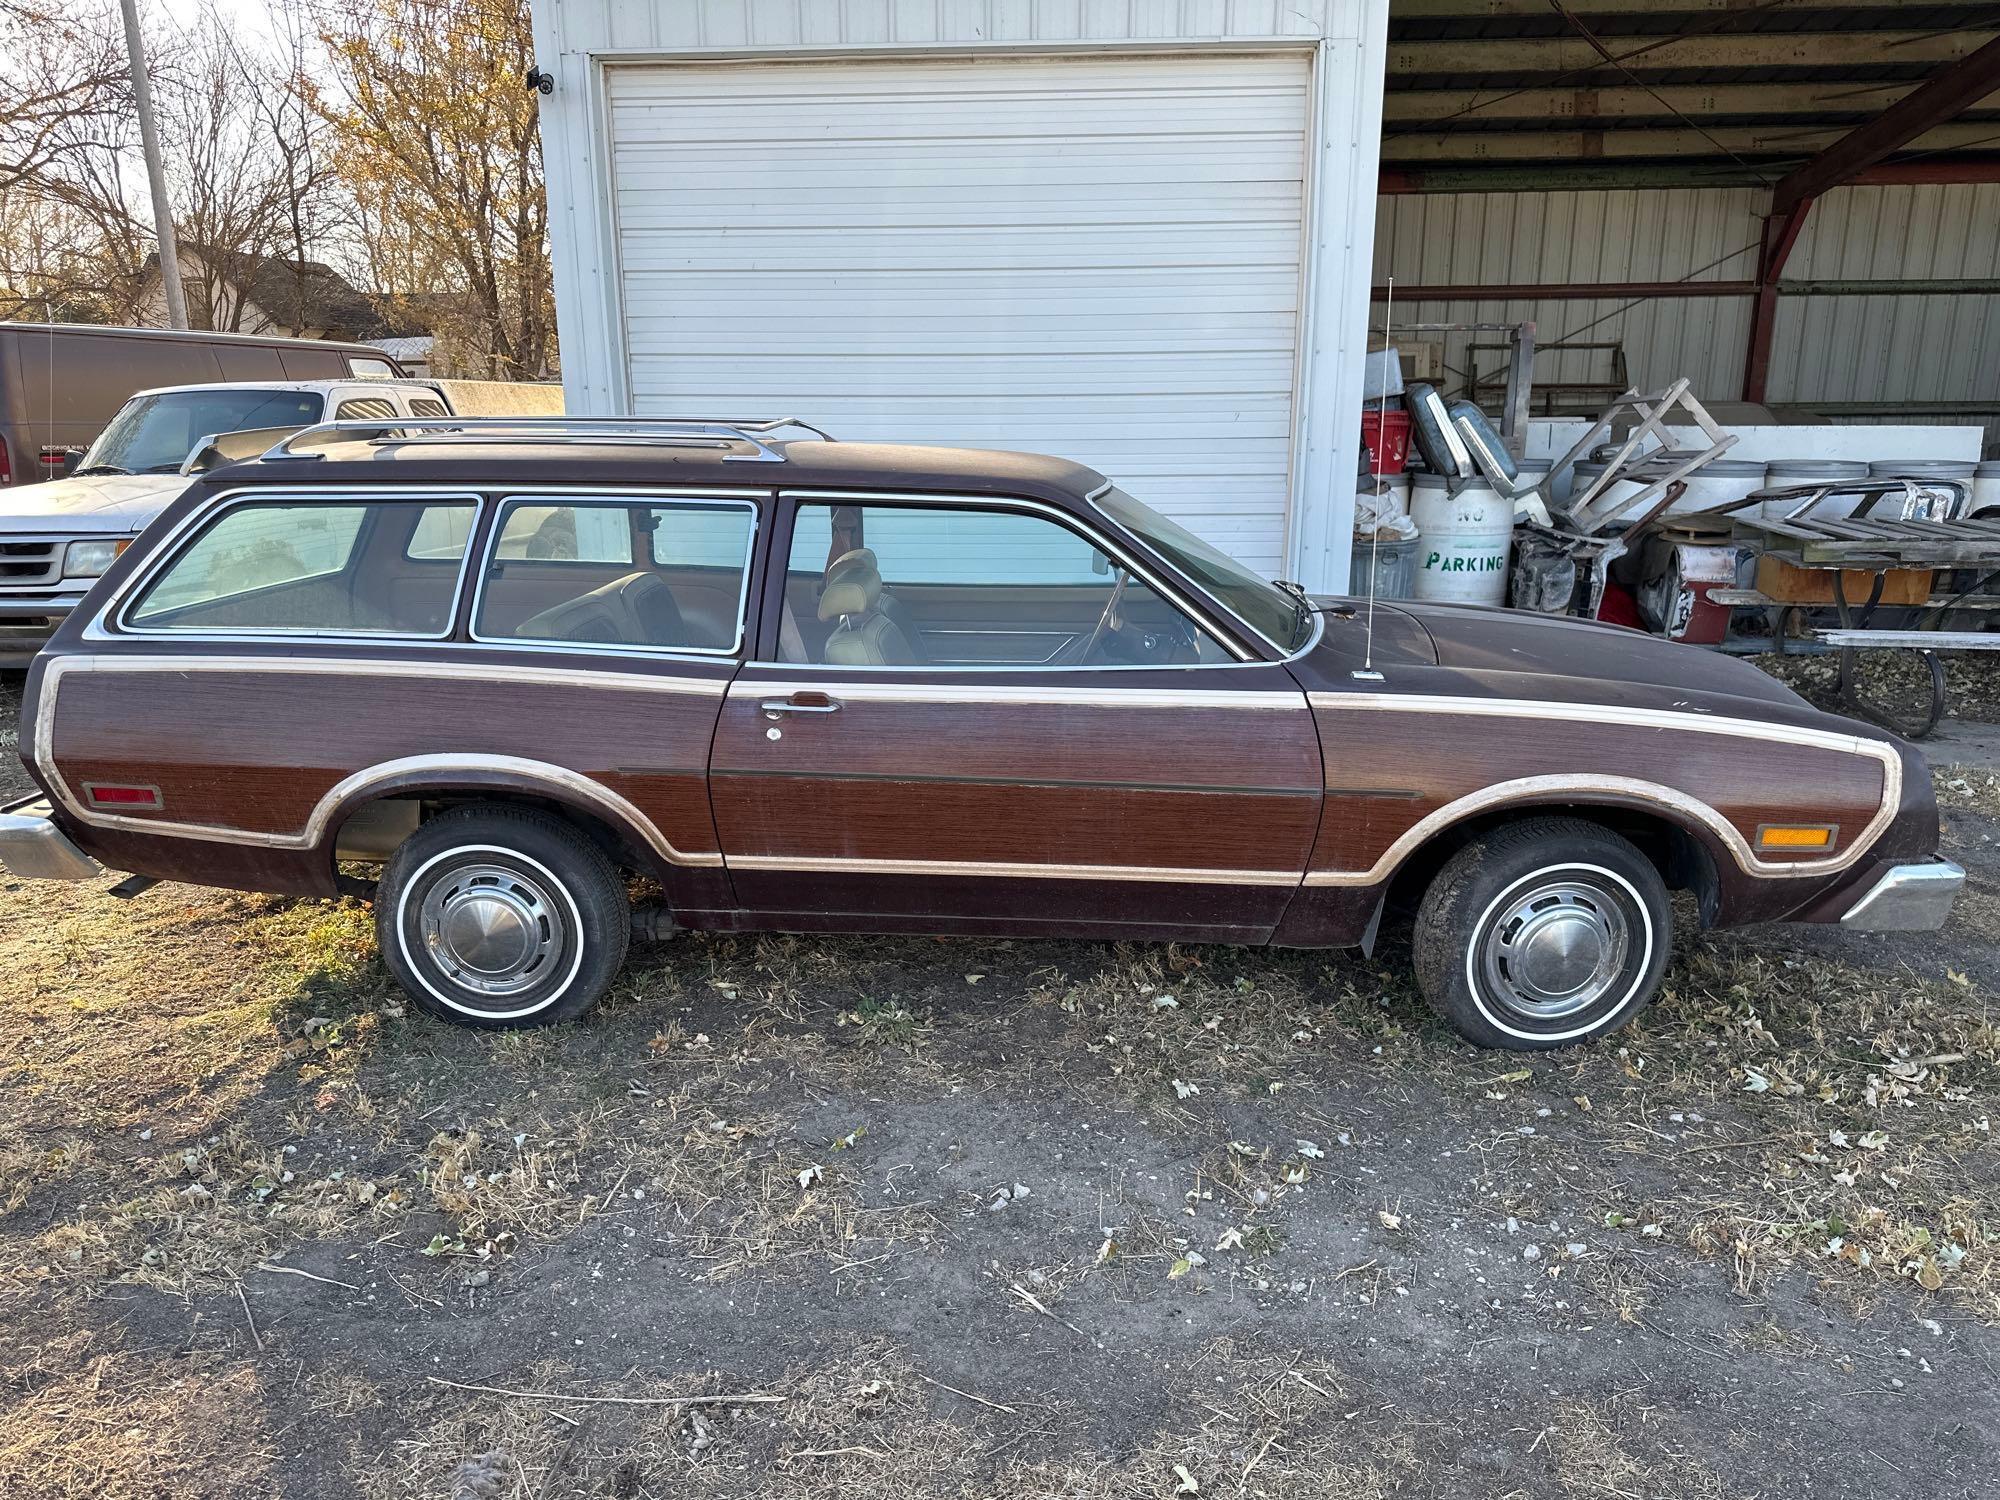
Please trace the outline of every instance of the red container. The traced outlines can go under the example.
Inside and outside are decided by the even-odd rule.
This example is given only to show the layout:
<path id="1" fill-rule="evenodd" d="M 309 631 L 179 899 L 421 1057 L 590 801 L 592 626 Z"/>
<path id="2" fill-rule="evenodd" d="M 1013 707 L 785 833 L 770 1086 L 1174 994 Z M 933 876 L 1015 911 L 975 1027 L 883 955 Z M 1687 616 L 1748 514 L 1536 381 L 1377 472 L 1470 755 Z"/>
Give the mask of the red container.
<path id="1" fill-rule="evenodd" d="M 1368 404 L 1362 412 L 1362 440 L 1367 451 L 1370 472 L 1377 475 L 1395 475 L 1405 473 L 1411 428 L 1410 415 L 1400 404 Z"/>

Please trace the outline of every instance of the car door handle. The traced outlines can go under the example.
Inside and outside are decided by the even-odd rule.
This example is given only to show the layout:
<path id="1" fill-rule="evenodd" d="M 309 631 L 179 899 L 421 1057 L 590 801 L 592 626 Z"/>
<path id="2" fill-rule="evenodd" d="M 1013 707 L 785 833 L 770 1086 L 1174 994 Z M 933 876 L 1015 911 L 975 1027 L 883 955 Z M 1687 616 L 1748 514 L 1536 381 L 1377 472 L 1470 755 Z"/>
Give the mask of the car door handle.
<path id="1" fill-rule="evenodd" d="M 766 700 L 760 703 L 761 710 L 768 716 L 774 719 L 785 713 L 830 714 L 838 711 L 841 706 L 838 701 L 823 693 L 810 693 L 800 692 L 782 700 Z"/>

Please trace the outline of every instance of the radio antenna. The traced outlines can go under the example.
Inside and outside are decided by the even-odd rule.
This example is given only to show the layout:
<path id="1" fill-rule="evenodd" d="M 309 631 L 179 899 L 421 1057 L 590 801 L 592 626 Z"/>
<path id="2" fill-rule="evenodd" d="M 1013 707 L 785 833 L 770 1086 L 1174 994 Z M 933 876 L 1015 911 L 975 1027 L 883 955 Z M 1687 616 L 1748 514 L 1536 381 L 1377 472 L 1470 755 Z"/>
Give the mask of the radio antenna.
<path id="1" fill-rule="evenodd" d="M 1383 325 L 1384 365 L 1378 403 L 1378 418 L 1375 461 L 1368 465 L 1371 493 L 1380 495 L 1381 481 L 1376 469 L 1388 447 L 1387 415 L 1389 363 L 1395 356 L 1391 341 L 1394 285 L 1394 276 L 1387 276 Z M 1350 675 L 1363 680 L 1382 680 L 1382 674 L 1373 668 L 1372 653 L 1379 571 L 1380 513 L 1375 511 L 1376 524 L 1371 528 L 1368 589 L 1365 623 L 1364 666 Z"/>

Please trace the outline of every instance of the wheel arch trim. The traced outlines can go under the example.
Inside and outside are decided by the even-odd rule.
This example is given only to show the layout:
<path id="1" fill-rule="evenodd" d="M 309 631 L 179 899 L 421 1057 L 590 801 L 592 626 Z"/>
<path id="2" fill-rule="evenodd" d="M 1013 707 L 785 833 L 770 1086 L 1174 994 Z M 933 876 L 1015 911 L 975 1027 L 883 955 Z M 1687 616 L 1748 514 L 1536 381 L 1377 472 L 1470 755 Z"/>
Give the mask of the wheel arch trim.
<path id="1" fill-rule="evenodd" d="M 1834 873 L 1854 862 L 1888 820 L 1881 816 L 1840 858 L 1785 866 L 1758 859 L 1745 837 L 1713 807 L 1678 789 L 1637 778 L 1595 775 L 1540 775 L 1499 782 L 1445 804 L 1411 825 L 1365 871 L 1309 870 L 1304 879 L 1306 887 L 1368 886 L 1389 880 L 1410 856 L 1440 833 L 1480 815 L 1496 811 L 1548 807 L 1615 808 L 1660 814 L 1713 851 L 1721 849 L 1747 875 L 1763 878 L 1809 877 Z M 1890 817 L 1894 815 L 1894 799 L 1884 799 Z"/>
<path id="2" fill-rule="evenodd" d="M 552 763 L 508 755 L 450 753 L 413 755 L 385 761 L 350 774 L 324 793 L 310 814 L 303 834 L 289 837 L 293 848 L 330 849 L 343 821 L 367 803 L 416 793 L 447 794 L 487 791 L 519 792 L 546 797 L 602 820 L 638 848 L 648 851 L 668 865 L 687 867 L 720 867 L 722 855 L 679 850 L 633 802 L 588 776 Z"/>

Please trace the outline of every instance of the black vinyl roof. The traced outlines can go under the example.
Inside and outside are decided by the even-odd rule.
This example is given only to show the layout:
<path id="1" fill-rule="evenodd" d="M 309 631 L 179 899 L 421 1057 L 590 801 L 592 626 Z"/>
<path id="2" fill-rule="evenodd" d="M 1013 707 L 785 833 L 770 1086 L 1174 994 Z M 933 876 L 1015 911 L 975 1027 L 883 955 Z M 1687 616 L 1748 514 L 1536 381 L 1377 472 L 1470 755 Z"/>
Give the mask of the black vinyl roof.
<path id="1" fill-rule="evenodd" d="M 993 450 L 807 440 L 771 443 L 783 462 L 730 458 L 714 447 L 674 446 L 658 442 L 580 441 L 555 442 L 441 441 L 336 444 L 319 456 L 261 459 L 210 470 L 204 477 L 209 488 L 457 485 L 494 493 L 518 487 L 597 485 L 622 488 L 664 486 L 762 490 L 790 488 L 880 490 L 1027 497 L 1075 506 L 1106 485 L 1106 477 L 1089 467 L 1051 456 Z"/>

